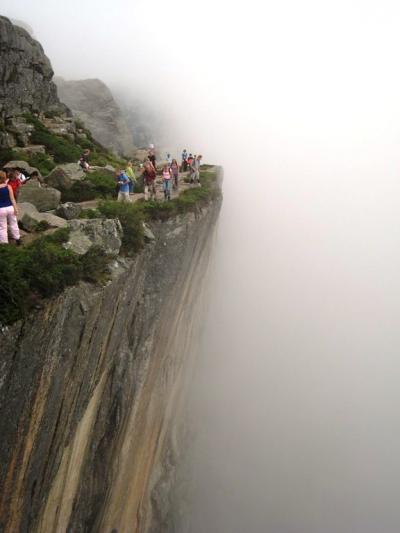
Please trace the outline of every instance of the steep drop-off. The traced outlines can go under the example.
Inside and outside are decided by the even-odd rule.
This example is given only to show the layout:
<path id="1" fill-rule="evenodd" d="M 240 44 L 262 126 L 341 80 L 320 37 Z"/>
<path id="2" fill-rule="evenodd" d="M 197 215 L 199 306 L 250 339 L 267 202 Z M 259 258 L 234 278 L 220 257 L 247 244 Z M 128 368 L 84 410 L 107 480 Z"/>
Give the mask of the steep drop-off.
<path id="1" fill-rule="evenodd" d="M 205 208 L 153 226 L 157 241 L 150 244 L 133 260 L 121 259 L 115 263 L 113 278 L 105 288 L 84 284 L 70 289 L 22 322 L 1 333 L 0 402 L 0 531 L 9 533 L 22 532 L 139 532 L 168 530 L 169 494 L 179 447 L 177 439 L 183 377 L 195 350 L 194 339 L 198 330 L 208 267 L 220 202 L 215 200 Z"/>

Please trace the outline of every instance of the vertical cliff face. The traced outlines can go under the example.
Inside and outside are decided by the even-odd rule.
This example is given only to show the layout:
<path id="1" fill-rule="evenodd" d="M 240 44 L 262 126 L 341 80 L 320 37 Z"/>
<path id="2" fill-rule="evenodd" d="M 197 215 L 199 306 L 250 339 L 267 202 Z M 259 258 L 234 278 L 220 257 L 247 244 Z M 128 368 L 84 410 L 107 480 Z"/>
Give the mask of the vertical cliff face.
<path id="1" fill-rule="evenodd" d="M 3 333 L 1 338 L 0 401 L 2 415 L 0 424 L 0 531 L 69 532 L 117 531 L 122 532 L 163 531 L 167 529 L 168 495 L 176 452 L 176 432 L 184 372 L 193 354 L 193 337 L 198 329 L 202 298 L 219 205 L 216 201 L 204 209 L 155 226 L 156 240 L 133 260 L 120 260 L 114 266 L 113 278 L 106 287 L 95 287 L 84 284 L 70 289 L 20 324 Z"/>
<path id="2" fill-rule="evenodd" d="M 109 88 L 101 81 L 97 79 L 93 79 L 68 81 L 56 76 L 55 81 L 57 85 L 59 97 L 72 111 L 75 116 L 83 121 L 91 131 L 95 139 L 104 146 L 122 155 L 128 155 L 132 154 L 134 147 L 133 138 L 125 119 Z"/>
<path id="3" fill-rule="evenodd" d="M 59 101 L 55 84 L 51 81 L 53 76 L 53 71 L 49 60 L 44 53 L 42 46 L 24 29 L 11 23 L 10 19 L 0 16 L 0 52 L 1 56 L 0 67 L 0 117 L 4 119 L 30 111 L 43 112 L 47 110 L 55 110 L 64 111 L 65 107 Z"/>

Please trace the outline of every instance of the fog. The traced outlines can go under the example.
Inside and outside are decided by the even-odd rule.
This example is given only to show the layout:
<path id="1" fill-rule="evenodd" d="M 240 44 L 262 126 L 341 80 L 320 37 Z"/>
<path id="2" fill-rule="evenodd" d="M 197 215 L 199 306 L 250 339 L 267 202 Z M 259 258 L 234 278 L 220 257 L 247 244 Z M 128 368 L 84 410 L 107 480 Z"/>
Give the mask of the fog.
<path id="1" fill-rule="evenodd" d="M 165 116 L 170 147 L 203 153 L 205 160 L 225 166 L 224 197 L 211 276 L 210 306 L 205 319 L 200 358 L 190 398 L 196 437 L 191 450 L 192 508 L 181 533 L 397 533 L 400 529 L 400 397 L 399 331 L 400 303 L 399 204 L 400 78 L 398 64 L 400 7 L 389 0 L 244 2 L 206 1 L 197 4 L 180 1 L 29 1 L 1 0 L 3 14 L 24 20 L 33 27 L 57 73 L 68 78 L 99 77 L 112 86 L 145 99 Z"/>

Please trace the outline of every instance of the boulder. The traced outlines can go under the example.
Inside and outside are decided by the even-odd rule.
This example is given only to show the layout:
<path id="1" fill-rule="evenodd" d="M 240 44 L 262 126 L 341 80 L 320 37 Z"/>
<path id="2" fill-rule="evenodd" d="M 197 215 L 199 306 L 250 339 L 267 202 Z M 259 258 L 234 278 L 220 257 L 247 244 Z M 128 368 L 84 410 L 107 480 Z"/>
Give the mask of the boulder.
<path id="1" fill-rule="evenodd" d="M 19 168 L 23 170 L 27 173 L 30 174 L 35 171 L 38 172 L 39 176 L 41 176 L 41 175 L 37 168 L 35 167 L 30 166 L 26 161 L 18 160 L 13 160 L 15 161 L 10 161 L 4 165 L 3 169 L 10 169 Z"/>
<path id="2" fill-rule="evenodd" d="M 120 223 L 118 219 L 83 219 L 79 220 L 70 220 L 69 225 L 71 230 L 69 240 L 63 247 L 70 249 L 76 253 L 82 255 L 86 253 L 93 244 L 103 249 L 105 253 L 113 255 L 118 255 L 122 243 L 121 239 L 123 231 Z"/>
<path id="3" fill-rule="evenodd" d="M 33 204 L 26 202 L 18 203 L 18 219 L 20 224 L 24 230 L 31 232 L 35 230 L 40 222 L 46 222 L 50 227 L 55 228 L 61 228 L 67 226 L 67 221 L 64 219 L 49 213 L 43 213 L 39 212 Z"/>
<path id="4" fill-rule="evenodd" d="M 40 154 L 44 154 L 46 153 L 45 146 L 43 145 L 26 145 L 28 146 L 18 148 L 18 151 L 23 152 L 31 156 L 40 153 Z"/>
<path id="5" fill-rule="evenodd" d="M 114 167 L 110 165 L 107 165 L 103 167 L 99 166 L 91 166 L 91 170 L 101 173 L 103 175 L 107 175 L 113 177 L 115 176 L 115 169 Z"/>
<path id="6" fill-rule="evenodd" d="M 147 242 L 155 241 L 156 239 L 153 233 L 149 227 L 146 223 L 143 223 L 143 231 L 144 237 Z"/>
<path id="7" fill-rule="evenodd" d="M 58 167 L 52 170 L 48 176 L 44 178 L 45 183 L 51 187 L 59 189 L 67 189 L 71 188 L 73 183 L 71 179 L 62 168 Z"/>
<path id="8" fill-rule="evenodd" d="M 33 204 L 40 212 L 49 211 L 56 208 L 60 202 L 61 194 L 59 190 L 51 187 L 42 188 L 36 180 L 31 180 L 21 187 L 18 196 L 18 202 L 27 202 Z"/>
<path id="9" fill-rule="evenodd" d="M 67 202 L 63 204 L 60 204 L 57 208 L 55 212 L 56 215 L 63 218 L 67 220 L 70 220 L 78 218 L 82 210 L 82 207 L 78 204 L 71 202 Z"/>

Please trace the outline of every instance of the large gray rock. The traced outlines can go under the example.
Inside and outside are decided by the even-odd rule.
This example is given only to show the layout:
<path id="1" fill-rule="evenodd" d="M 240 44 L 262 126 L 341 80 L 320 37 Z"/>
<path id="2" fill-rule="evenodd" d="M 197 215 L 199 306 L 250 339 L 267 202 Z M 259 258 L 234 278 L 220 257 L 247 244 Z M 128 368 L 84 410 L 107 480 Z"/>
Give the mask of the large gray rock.
<path id="1" fill-rule="evenodd" d="M 18 198 L 18 202 L 27 202 L 33 204 L 40 212 L 49 211 L 55 209 L 60 204 L 61 193 L 57 189 L 50 187 L 42 188 L 36 180 L 31 180 L 21 187 Z"/>
<path id="2" fill-rule="evenodd" d="M 107 254 L 116 255 L 118 254 L 122 243 L 121 239 L 123 231 L 120 223 L 118 219 L 82 219 L 80 220 L 72 220 L 68 223 L 71 229 L 69 241 L 63 245 L 65 248 L 70 249 L 81 255 L 85 254 L 92 245 L 100 246 Z"/>
<path id="3" fill-rule="evenodd" d="M 26 202 L 22 203 L 18 203 L 18 219 L 20 224 L 24 230 L 31 232 L 35 230 L 40 222 L 46 222 L 50 227 L 55 228 L 61 228 L 67 226 L 67 221 L 64 219 L 49 213 L 40 213 L 33 204 Z"/>
<path id="4" fill-rule="evenodd" d="M 5 170 L 6 169 L 10 169 L 17 168 L 23 169 L 26 173 L 30 174 L 35 171 L 38 172 L 39 176 L 41 176 L 41 175 L 37 168 L 35 167 L 30 166 L 26 161 L 20 160 L 13 160 L 8 162 L 4 165 Z"/>
<path id="5" fill-rule="evenodd" d="M 62 189 L 67 189 L 71 188 L 74 182 L 84 179 L 85 174 L 82 170 L 77 163 L 67 163 L 69 164 L 60 165 L 53 169 L 50 173 L 45 179 L 46 184 L 52 187 Z"/>
<path id="6" fill-rule="evenodd" d="M 91 168 L 92 170 L 100 173 L 107 176 L 107 175 L 111 177 L 115 177 L 115 169 L 114 167 L 110 165 L 107 165 L 103 167 L 99 166 L 91 166 Z"/>
<path id="7" fill-rule="evenodd" d="M 121 155 L 131 155 L 134 149 L 133 137 L 131 132 L 120 109 L 108 87 L 101 81 L 97 79 L 91 79 L 75 81 L 67 81 L 57 76 L 54 81 L 57 85 L 59 98 L 63 102 L 72 110 L 73 115 L 83 121 L 86 127 L 90 129 L 93 136 L 100 144 Z"/>
<path id="8" fill-rule="evenodd" d="M 44 53 L 42 46 L 24 29 L 14 25 L 6 17 L 0 16 L 1 55 L 0 68 L 0 116 L 4 118 L 20 115 L 25 112 L 43 112 L 49 110 L 65 112 L 66 107 L 58 100 L 56 86 L 52 81 L 53 71 L 49 60 Z"/>
<path id="9" fill-rule="evenodd" d="M 57 208 L 55 212 L 56 215 L 61 217 L 67 220 L 77 219 L 82 211 L 82 207 L 78 204 L 71 202 L 67 202 L 63 204 L 60 204 Z"/>

